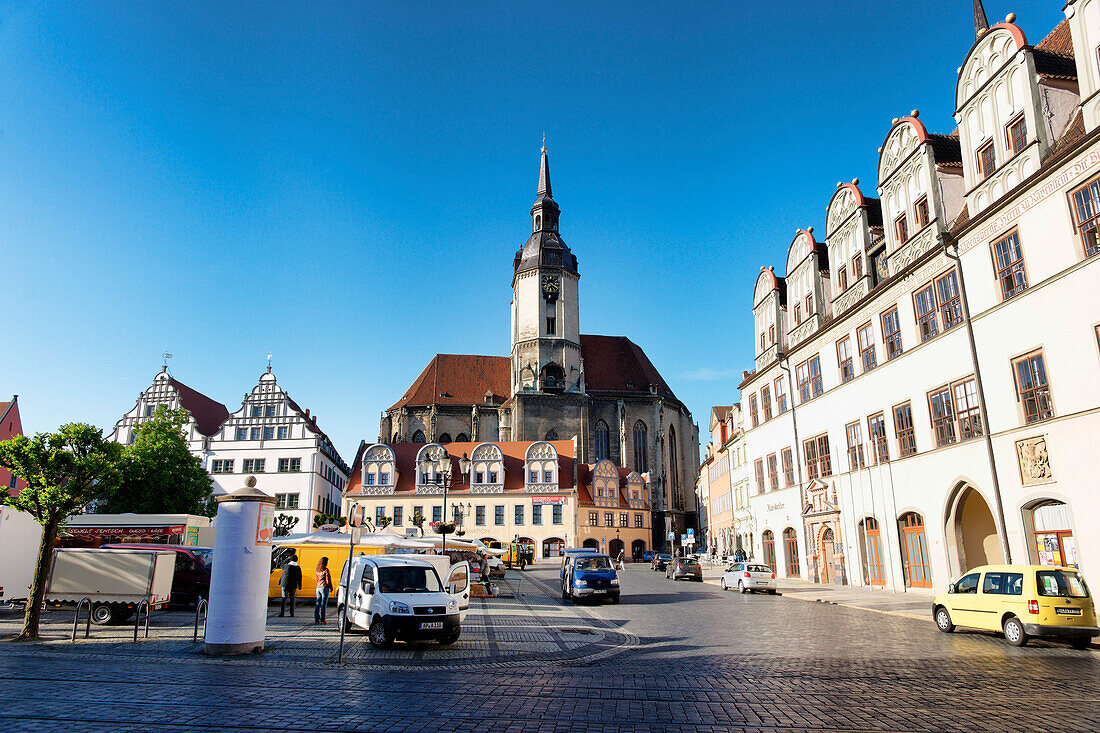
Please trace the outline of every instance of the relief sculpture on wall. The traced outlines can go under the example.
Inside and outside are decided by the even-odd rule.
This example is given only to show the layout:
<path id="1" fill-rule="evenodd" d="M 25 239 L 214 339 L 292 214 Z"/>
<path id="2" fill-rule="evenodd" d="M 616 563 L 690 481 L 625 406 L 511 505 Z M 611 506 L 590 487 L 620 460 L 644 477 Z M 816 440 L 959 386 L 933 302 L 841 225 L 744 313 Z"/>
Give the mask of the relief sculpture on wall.
<path id="1" fill-rule="evenodd" d="M 1023 486 L 1052 481 L 1053 477 L 1048 454 L 1045 436 L 1038 436 L 1017 441 L 1016 445 L 1020 472 Z"/>

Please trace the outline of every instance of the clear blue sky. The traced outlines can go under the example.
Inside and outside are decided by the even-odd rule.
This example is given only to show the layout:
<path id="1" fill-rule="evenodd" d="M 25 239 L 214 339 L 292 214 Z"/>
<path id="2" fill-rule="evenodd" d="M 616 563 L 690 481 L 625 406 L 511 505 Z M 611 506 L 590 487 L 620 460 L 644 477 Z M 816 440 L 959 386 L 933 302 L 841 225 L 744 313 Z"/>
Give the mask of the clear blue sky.
<path id="1" fill-rule="evenodd" d="M 273 353 L 276 376 L 301 405 L 311 408 L 348 461 L 361 439 L 376 439 L 380 411 L 397 400 L 435 352 L 507 354 L 512 257 L 527 237 L 542 133 L 547 135 L 563 237 L 580 259 L 582 332 L 629 336 L 643 348 L 699 422 L 705 444 L 710 405 L 734 402 L 742 368 L 752 368 L 751 288 L 760 265 L 782 263 L 796 227 L 823 227 L 824 209 L 837 181 L 859 177 L 873 191 L 878 149 L 893 119 L 917 106 L 931 131 L 950 132 L 955 73 L 973 39 L 970 1 L 861 2 L 846 3 L 389 3 L 215 2 L 0 3 L 0 269 L 4 282 L 0 400 L 17 393 L 28 433 L 78 419 L 109 429 L 151 381 L 167 348 L 176 377 L 236 410 Z M 1033 44 L 1059 21 L 1061 2 L 986 2 L 991 23 L 1013 10 Z"/>

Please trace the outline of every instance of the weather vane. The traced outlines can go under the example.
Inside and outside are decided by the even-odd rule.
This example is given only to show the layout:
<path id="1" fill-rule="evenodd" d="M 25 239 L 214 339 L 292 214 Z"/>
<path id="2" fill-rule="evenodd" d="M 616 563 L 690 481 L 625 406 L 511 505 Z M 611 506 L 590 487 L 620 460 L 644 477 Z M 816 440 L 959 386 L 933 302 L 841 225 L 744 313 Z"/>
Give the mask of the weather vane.
<path id="1" fill-rule="evenodd" d="M 163 364 L 166 368 L 168 365 L 168 360 L 173 358 L 173 354 L 169 352 L 165 351 L 162 355 L 164 362 Z"/>
<path id="2" fill-rule="evenodd" d="M 268 371 L 270 371 L 272 364 L 272 353 L 268 353 L 267 356 L 267 363 Z"/>

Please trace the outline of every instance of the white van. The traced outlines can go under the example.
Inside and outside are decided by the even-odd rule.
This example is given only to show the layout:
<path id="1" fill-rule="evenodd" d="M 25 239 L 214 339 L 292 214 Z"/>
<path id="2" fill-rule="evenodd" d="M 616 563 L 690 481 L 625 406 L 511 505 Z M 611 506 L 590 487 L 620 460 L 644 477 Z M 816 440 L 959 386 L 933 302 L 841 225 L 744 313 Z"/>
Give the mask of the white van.
<path id="1" fill-rule="evenodd" d="M 467 562 L 456 563 L 450 567 L 445 583 L 441 583 L 434 564 L 424 559 L 406 555 L 354 556 L 351 561 L 351 592 L 347 607 L 345 631 L 358 627 L 367 630 L 370 643 L 377 648 L 387 647 L 396 639 L 408 640 L 433 639 L 442 644 L 451 644 L 459 639 L 462 621 L 468 609 L 470 592 L 470 568 Z M 348 586 L 346 561 L 337 598 L 338 610 L 342 615 Z"/>

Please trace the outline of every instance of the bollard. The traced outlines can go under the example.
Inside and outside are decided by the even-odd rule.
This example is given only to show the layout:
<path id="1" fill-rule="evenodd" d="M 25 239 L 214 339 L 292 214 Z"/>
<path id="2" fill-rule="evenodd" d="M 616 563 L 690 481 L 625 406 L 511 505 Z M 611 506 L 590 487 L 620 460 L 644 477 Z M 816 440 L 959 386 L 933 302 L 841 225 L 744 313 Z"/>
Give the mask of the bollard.
<path id="1" fill-rule="evenodd" d="M 80 611 L 86 602 L 88 606 L 88 616 L 86 622 L 86 628 L 84 638 L 89 638 L 92 609 L 92 603 L 90 597 L 84 596 L 78 603 L 74 616 L 73 629 L 71 638 L 71 642 L 75 642 L 78 628 Z"/>
<path id="2" fill-rule="evenodd" d="M 268 594 L 275 499 L 256 489 L 256 477 L 248 476 L 245 487 L 217 499 L 218 509 L 215 524 L 214 562 L 212 572 L 204 649 L 207 654 L 240 654 L 262 651 L 265 644 Z"/>
<path id="3" fill-rule="evenodd" d="M 145 608 L 145 633 L 144 638 L 148 639 L 149 631 L 149 623 L 151 610 L 151 606 L 148 597 L 141 599 L 138 605 L 135 613 L 135 617 L 133 641 L 136 642 L 138 638 L 138 633 L 140 625 L 141 613 L 142 606 Z"/>
<path id="4" fill-rule="evenodd" d="M 196 606 L 193 639 L 193 643 L 197 642 L 198 635 L 199 619 L 200 613 L 203 613 L 203 636 L 205 641 L 206 631 L 206 624 L 208 617 L 208 601 L 200 596 Z"/>

